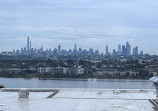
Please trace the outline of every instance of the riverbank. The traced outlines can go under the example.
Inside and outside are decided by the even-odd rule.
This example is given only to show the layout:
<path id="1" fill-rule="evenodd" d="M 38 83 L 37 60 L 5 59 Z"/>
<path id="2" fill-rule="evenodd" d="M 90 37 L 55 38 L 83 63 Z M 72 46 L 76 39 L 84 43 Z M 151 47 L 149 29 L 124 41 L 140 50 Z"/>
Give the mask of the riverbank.
<path id="1" fill-rule="evenodd" d="M 144 77 L 146 78 L 138 77 L 109 77 L 101 76 L 103 77 L 99 76 L 93 76 L 91 77 L 87 76 L 89 77 L 85 76 L 59 76 L 61 77 L 57 76 L 39 76 L 33 75 L 31 76 L 0 76 L 2 78 L 37 78 L 41 80 L 50 80 L 57 79 L 55 80 L 66 79 L 64 80 L 75 79 L 73 80 L 77 79 L 75 80 L 80 79 L 86 79 L 84 80 L 89 79 L 123 79 L 138 80 L 148 80 L 151 78 L 149 77 Z"/>

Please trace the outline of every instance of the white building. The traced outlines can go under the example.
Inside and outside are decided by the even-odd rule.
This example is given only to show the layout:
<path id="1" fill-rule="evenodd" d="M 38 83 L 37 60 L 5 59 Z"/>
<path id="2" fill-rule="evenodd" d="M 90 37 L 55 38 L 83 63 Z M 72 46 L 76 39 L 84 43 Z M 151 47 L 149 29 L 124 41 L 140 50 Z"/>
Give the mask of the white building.
<path id="1" fill-rule="evenodd" d="M 42 68 L 38 68 L 38 74 L 53 73 L 53 67 L 40 67 Z"/>
<path id="2" fill-rule="evenodd" d="M 68 68 L 62 67 L 55 67 L 53 71 L 55 75 L 56 74 L 67 74 L 68 72 Z"/>
<path id="3" fill-rule="evenodd" d="M 80 66 L 77 67 L 78 73 L 78 75 L 80 75 L 84 74 L 84 68 L 83 68 Z"/>
<path id="4" fill-rule="evenodd" d="M 84 74 L 84 68 L 81 66 L 74 66 L 76 67 L 72 67 L 71 70 L 71 74 L 74 75 L 80 75 Z"/>

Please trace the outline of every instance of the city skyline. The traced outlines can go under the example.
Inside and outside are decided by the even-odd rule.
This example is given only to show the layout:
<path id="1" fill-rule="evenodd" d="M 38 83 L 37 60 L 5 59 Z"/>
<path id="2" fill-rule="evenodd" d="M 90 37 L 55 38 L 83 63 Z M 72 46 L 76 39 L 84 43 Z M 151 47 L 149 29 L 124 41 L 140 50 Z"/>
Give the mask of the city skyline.
<path id="1" fill-rule="evenodd" d="M 158 37 L 158 24 L 157 19 L 158 1 L 156 0 L 120 0 L 97 0 L 99 1 L 91 0 L 57 0 L 59 1 L 51 0 L 39 0 L 35 1 L 29 0 L 14 0 L 10 1 L 1 1 L 0 4 L 0 51 L 4 50 L 11 51 L 13 47 L 15 50 L 24 43 L 26 35 L 28 35 L 32 38 L 32 42 L 34 42 L 33 47 L 40 47 L 42 43 L 45 47 L 43 48 L 55 47 L 60 44 L 67 49 L 72 48 L 74 43 L 87 49 L 91 48 L 98 49 L 103 52 L 104 51 L 102 47 L 106 44 L 112 47 L 108 50 L 116 49 L 118 44 L 124 44 L 127 40 L 134 46 L 138 46 L 147 53 L 152 54 L 150 55 L 157 54 L 158 56 L 158 43 L 157 45 Z"/>
<path id="2" fill-rule="evenodd" d="M 11 54 L 10 52 L 11 52 L 16 55 L 29 55 L 31 54 L 36 55 L 40 54 L 44 55 L 42 54 L 53 55 L 102 55 L 102 54 L 107 56 L 110 55 L 116 56 L 119 55 L 125 55 L 129 56 L 132 55 L 139 56 L 137 55 L 142 55 L 144 54 L 143 50 L 139 49 L 138 46 L 135 46 L 132 48 L 131 44 L 127 41 L 125 45 L 123 44 L 118 44 L 118 49 L 113 49 L 111 52 L 109 49 L 110 46 L 108 46 L 107 43 L 105 47 L 103 46 L 104 50 L 105 48 L 104 52 L 99 51 L 98 49 L 94 49 L 92 48 L 86 49 L 83 47 L 77 47 L 77 44 L 75 43 L 73 48 L 69 48 L 68 50 L 64 48 L 62 48 L 61 44 L 57 47 L 44 49 L 43 47 L 45 46 L 41 45 L 42 46 L 38 48 L 32 47 L 32 42 L 30 38 L 31 37 L 27 37 L 26 42 L 24 42 L 23 47 L 22 45 L 20 50 L 20 48 L 16 49 L 12 49 L 13 51 L 8 52 Z M 3 54 L 8 51 L 2 51 Z"/>

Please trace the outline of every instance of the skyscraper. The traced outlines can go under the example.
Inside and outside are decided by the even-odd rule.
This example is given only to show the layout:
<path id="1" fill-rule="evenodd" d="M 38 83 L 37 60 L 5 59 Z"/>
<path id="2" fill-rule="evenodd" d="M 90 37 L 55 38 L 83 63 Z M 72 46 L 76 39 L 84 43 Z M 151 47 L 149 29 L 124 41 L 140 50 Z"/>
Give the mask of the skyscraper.
<path id="1" fill-rule="evenodd" d="M 140 55 L 143 56 L 144 55 L 143 51 L 140 51 Z"/>
<path id="2" fill-rule="evenodd" d="M 29 49 L 30 45 L 28 44 L 30 44 L 29 40 L 29 36 L 27 39 L 27 51 L 29 55 Z"/>
<path id="3" fill-rule="evenodd" d="M 133 48 L 133 55 L 138 55 L 138 46 L 137 46 Z"/>
<path id="4" fill-rule="evenodd" d="M 31 40 L 30 42 L 30 51 L 31 49 Z"/>
<path id="5" fill-rule="evenodd" d="M 119 44 L 118 47 L 118 55 L 121 55 L 121 44 Z"/>
<path id="6" fill-rule="evenodd" d="M 109 55 L 108 48 L 107 44 L 106 46 L 106 54 L 104 55 Z"/>
<path id="7" fill-rule="evenodd" d="M 126 55 L 126 49 L 125 45 L 122 45 L 122 55 Z"/>
<path id="8" fill-rule="evenodd" d="M 126 42 L 126 55 L 131 55 L 131 44 L 130 46 L 129 42 Z"/>
<path id="9" fill-rule="evenodd" d="M 73 50 L 77 51 L 77 47 L 75 43 L 75 49 Z"/>
<path id="10" fill-rule="evenodd" d="M 76 43 L 73 50 L 73 54 L 76 55 L 77 55 L 77 48 Z"/>
<path id="11" fill-rule="evenodd" d="M 61 55 L 61 45 L 58 45 L 58 54 Z"/>

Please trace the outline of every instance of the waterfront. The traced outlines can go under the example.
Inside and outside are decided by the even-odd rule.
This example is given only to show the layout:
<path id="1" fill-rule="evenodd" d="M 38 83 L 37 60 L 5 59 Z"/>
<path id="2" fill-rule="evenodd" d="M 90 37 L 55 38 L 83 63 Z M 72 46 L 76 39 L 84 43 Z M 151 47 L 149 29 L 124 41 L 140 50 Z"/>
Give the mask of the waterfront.
<path id="1" fill-rule="evenodd" d="M 60 79 L 44 80 L 40 80 L 37 78 L 28 78 L 0 78 L 0 84 L 6 85 L 4 86 L 7 88 L 90 88 L 107 89 L 153 89 L 153 83 L 147 80 L 138 80 L 120 79 Z"/>

